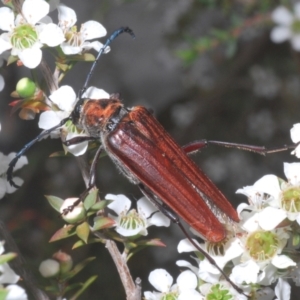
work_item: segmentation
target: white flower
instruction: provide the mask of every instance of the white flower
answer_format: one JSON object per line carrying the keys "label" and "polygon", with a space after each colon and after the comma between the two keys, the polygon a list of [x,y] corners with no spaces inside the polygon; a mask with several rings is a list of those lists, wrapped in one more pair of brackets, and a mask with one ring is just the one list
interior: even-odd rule
{"label": "white flower", "polygon": [[55,276],[59,273],[60,269],[60,265],[59,262],[53,259],[47,259],[43,261],[42,261],[39,267],[39,271],[43,277],[47,278]]}
{"label": "white flower", "polygon": [[172,277],[166,270],[162,269],[156,269],[150,273],[148,278],[149,282],[153,285],[155,289],[160,292],[153,292],[145,291],[144,294],[146,300],[174,299],[183,300],[189,299],[190,300],[204,300],[204,297],[196,290],[197,286],[197,278],[193,272],[189,271],[185,271],[180,274],[177,279],[177,284],[172,285],[173,281]]}
{"label": "white flower", "polygon": [[116,222],[116,230],[120,235],[127,236],[133,236],[138,234],[143,235],[148,235],[147,228],[152,225],[159,226],[164,226],[166,227],[170,225],[170,219],[165,216],[155,207],[144,197],[137,201],[137,211],[134,209],[129,210],[131,206],[131,202],[126,196],[122,195],[118,195],[108,194],[105,198],[106,200],[115,200],[107,206],[116,213],[118,217],[111,216]]}
{"label": "white flower", "polygon": [[6,286],[6,288],[9,292],[5,299],[6,300],[27,300],[28,298],[26,293],[24,289],[21,287],[15,284],[11,284],[11,285]]}
{"label": "white flower", "polygon": [[276,286],[275,289],[276,300],[283,300],[290,299],[291,292],[291,288],[289,283],[287,281],[280,278],[279,278]]}
{"label": "white flower", "polygon": [[7,50],[11,50],[11,55],[18,56],[24,65],[29,68],[34,68],[38,66],[41,61],[42,55],[41,47],[45,44],[50,47],[55,47],[65,40],[62,30],[56,25],[52,23],[46,16],[49,12],[49,4],[43,0],[25,0],[22,6],[22,13],[17,15],[16,19],[13,11],[7,7],[0,7],[0,27],[4,32],[0,37],[0,54]]}
{"label": "white flower", "polygon": [[[294,124],[292,129],[290,131],[292,141],[296,144],[298,144],[300,141],[300,123],[296,123],[298,124]],[[300,144],[290,153],[293,154],[298,158],[300,158]]]}
{"label": "white flower", "polygon": [[[63,119],[69,117],[76,104],[77,100],[76,92],[69,86],[62,86],[54,92],[49,96],[51,103],[52,110],[46,111],[41,114],[38,125],[41,128],[47,130],[55,126],[60,123]],[[63,126],[63,130],[57,129],[51,132],[50,137],[53,138],[59,138],[63,133],[63,139],[67,141],[77,136],[87,136],[85,132],[78,130],[74,125],[70,123]],[[83,95],[84,98],[97,99],[109,98],[109,94],[104,91],[104,90],[93,87],[89,87]],[[78,144],[67,146],[64,145],[64,149],[77,156],[84,154],[86,152],[88,145],[88,140]]]}
{"label": "white flower", "polygon": [[[17,282],[19,280],[20,276],[19,276],[15,273],[13,269],[12,270],[8,264],[9,263],[4,263],[0,264],[0,274],[1,272],[0,279],[0,284],[13,284]],[[1,256],[4,252],[4,241],[0,241],[0,254]]]}
{"label": "white flower", "polygon": [[4,263],[0,265],[0,274],[1,272],[0,278],[0,282],[1,284],[5,284],[16,283],[20,278],[9,265],[8,263]]}
{"label": "white flower", "polygon": [[[252,214],[252,220],[248,216],[246,222],[256,223],[256,225],[266,230],[272,230],[286,218],[288,218],[291,222],[296,220],[300,225],[300,212],[299,207],[300,203],[300,163],[284,163],[284,172],[289,182],[286,182],[274,175],[266,175],[260,179],[251,187],[247,187],[248,191],[253,189],[252,193],[269,194],[268,200],[264,204],[264,209]],[[241,211],[244,209],[251,210],[251,205],[249,206],[243,204],[241,209],[238,210]],[[246,194],[241,188],[238,192]],[[250,214],[246,210],[245,215]],[[243,213],[241,213],[241,217],[243,220]],[[245,227],[245,222],[243,226]]]}
{"label": "white flower", "polygon": [[0,73],[0,92],[4,89],[5,83],[4,78]]}
{"label": "white flower", "polygon": [[73,25],[77,22],[77,18],[76,14],[74,10],[64,5],[59,5],[58,9],[59,15],[58,13],[59,25],[64,33],[66,40],[65,42],[61,44],[61,48],[66,55],[72,55],[81,53],[84,50],[88,50],[92,48],[99,52],[103,45],[98,41],[88,42],[88,40],[99,38],[105,36],[107,32],[105,28],[99,23],[95,21],[89,21],[82,24],[79,32],[77,32],[77,27]]}
{"label": "white flower", "polygon": [[[214,283],[218,282],[221,275],[220,271],[216,267],[209,263],[209,262],[206,258],[202,260],[195,259],[198,264],[198,268],[195,269],[195,267],[189,263],[185,261],[181,260],[176,262],[177,265],[183,267],[187,267],[193,271],[193,272],[197,273],[198,277],[205,281],[210,283]],[[234,238],[229,240],[228,240],[224,247],[225,252],[223,256],[210,254],[210,255],[219,267],[219,268],[223,269],[226,264],[230,261],[240,256],[244,252],[244,248],[243,248],[239,239]],[[177,249],[179,253],[186,252],[198,251],[190,242],[187,238],[179,242]],[[205,248],[203,244],[197,244],[202,248],[205,252]]]}
{"label": "white flower", "polygon": [[[16,188],[10,185],[6,177],[6,172],[8,168],[8,166],[12,159],[15,157],[16,153],[10,153],[10,154],[6,156],[1,153],[0,151],[0,199],[3,198],[6,193],[12,193],[16,191]],[[28,160],[27,160],[26,156],[21,156],[19,160],[18,160],[14,169],[14,172],[19,169],[23,167],[26,164],[28,164]],[[22,179],[18,177],[14,177],[14,179],[15,183],[19,186],[23,184],[23,180]]]}
{"label": "white flower", "polygon": [[272,14],[272,18],[274,22],[278,24],[271,32],[271,40],[276,43],[280,43],[285,41],[290,40],[291,43],[294,50],[300,51],[300,3],[298,2],[294,4],[294,9],[293,13],[289,11],[286,7],[280,6],[275,9]]}

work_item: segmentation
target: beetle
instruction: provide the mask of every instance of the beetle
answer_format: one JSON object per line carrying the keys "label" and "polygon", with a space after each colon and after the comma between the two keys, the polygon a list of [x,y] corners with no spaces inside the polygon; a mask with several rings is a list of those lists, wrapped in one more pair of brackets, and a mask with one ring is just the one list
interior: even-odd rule
{"label": "beetle", "polygon": [[227,235],[224,223],[240,222],[235,209],[223,194],[203,172],[190,158],[188,154],[196,151],[210,144],[214,144],[229,147],[234,147],[263,154],[294,148],[294,146],[286,146],[267,151],[264,147],[250,146],[203,140],[194,142],[182,148],[174,140],[155,118],[151,112],[141,105],[130,108],[125,107],[119,98],[118,94],[113,94],[107,99],[87,99],[82,96],[87,87],[100,56],[108,45],[121,33],[126,32],[134,36],[131,29],[124,27],[114,32],[99,52],[83,87],[79,93],[79,99],[71,115],[52,128],[42,133],[25,146],[10,163],[7,173],[8,180],[12,186],[18,187],[14,182],[12,176],[13,169],[18,159],[35,143],[55,129],[60,127],[70,120],[77,126],[85,131],[88,136],[84,137],[77,137],[64,142],[66,146],[89,140],[97,140],[101,143],[94,158],[90,173],[90,180],[88,190],[95,185],[95,169],[96,163],[102,151],[106,152],[122,173],[134,184],[138,185],[142,193],[167,216],[174,222],[178,224],[191,243],[213,264],[238,291],[242,292],[217,265],[212,258],[193,241],[181,223],[179,218],[184,220],[207,240],[211,242],[223,242]]}

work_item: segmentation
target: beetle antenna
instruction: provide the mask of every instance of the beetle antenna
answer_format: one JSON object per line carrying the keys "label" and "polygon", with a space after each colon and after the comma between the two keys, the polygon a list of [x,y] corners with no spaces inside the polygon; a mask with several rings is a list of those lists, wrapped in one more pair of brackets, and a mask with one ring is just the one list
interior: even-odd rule
{"label": "beetle antenna", "polygon": [[[7,172],[7,179],[11,186],[18,188],[20,187],[13,180],[13,170],[15,167],[17,162],[24,153],[35,143],[39,141],[50,133],[54,130],[62,126],[69,120],[73,120],[73,113],[70,116],[64,119],[57,125],[45,131],[44,131],[31,141],[27,144],[18,152],[14,158],[9,164]],[[75,110],[76,112],[76,107],[80,107],[79,106],[83,100],[82,97],[83,94],[86,90],[100,57],[112,41],[121,34],[125,32],[130,34],[134,39],[135,36],[132,30],[128,27],[122,27],[117,30],[113,32],[101,49],[100,49],[96,58],[88,74],[85,82],[82,89],[79,92],[78,101],[76,105]]]}
{"label": "beetle antenna", "polygon": [[14,169],[17,162],[22,155],[35,143],[39,141],[44,137],[46,136],[54,130],[62,126],[69,120],[71,120],[71,116],[69,116],[69,117],[62,120],[61,121],[60,123],[53,127],[49,129],[44,131],[31,141],[24,146],[16,155],[13,160],[9,163],[9,166],[6,173],[7,175],[7,179],[11,186],[16,187],[14,188],[19,188],[20,186],[16,184],[13,180],[13,169]]}
{"label": "beetle antenna", "polygon": [[135,38],[135,35],[133,31],[128,27],[121,27],[113,32],[101,49],[100,49],[96,58],[88,74],[85,82],[82,89],[80,90],[78,95],[79,101],[80,102],[83,94],[86,90],[90,80],[92,77],[95,69],[100,57],[105,51],[109,44],[121,34],[125,32],[130,34],[132,38]]}

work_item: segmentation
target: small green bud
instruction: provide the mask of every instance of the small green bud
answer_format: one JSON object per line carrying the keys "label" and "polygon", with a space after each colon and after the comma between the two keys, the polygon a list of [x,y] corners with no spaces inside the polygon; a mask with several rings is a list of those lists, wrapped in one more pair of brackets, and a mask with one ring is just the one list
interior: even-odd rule
{"label": "small green bud", "polygon": [[66,253],[59,250],[58,252],[54,253],[52,257],[59,262],[60,266],[60,273],[62,274],[66,273],[71,270],[71,269],[73,265],[73,261],[71,256]]}
{"label": "small green bud", "polygon": [[36,88],[36,86],[34,82],[29,78],[25,77],[18,81],[16,88],[16,90],[20,97],[25,98],[27,98],[33,96],[35,92]]}

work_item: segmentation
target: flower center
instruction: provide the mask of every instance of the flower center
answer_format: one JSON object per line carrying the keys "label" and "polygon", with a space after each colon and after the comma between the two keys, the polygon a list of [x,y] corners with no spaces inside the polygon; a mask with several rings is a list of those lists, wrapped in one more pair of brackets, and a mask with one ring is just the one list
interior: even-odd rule
{"label": "flower center", "polygon": [[77,32],[77,26],[74,26],[68,30],[65,34],[66,41],[72,46],[76,47],[80,47],[82,44],[83,43],[82,36],[81,32]]}
{"label": "flower center", "polygon": [[164,300],[177,300],[178,296],[179,295],[175,292],[171,292],[169,293],[164,295],[159,299]]}
{"label": "flower center", "polygon": [[224,256],[225,254],[225,245],[227,241],[227,239],[224,240],[220,242],[208,242],[208,241],[205,243],[206,247],[206,251],[211,254],[217,256]]}
{"label": "flower center", "polygon": [[298,187],[292,187],[282,192],[281,203],[281,207],[288,212],[295,213],[300,212],[300,188]]}
{"label": "flower center", "polygon": [[125,215],[121,214],[120,217],[119,222],[119,226],[125,228],[123,229],[132,230],[139,228],[146,227],[146,221],[136,212],[137,211],[133,209],[130,211]]}
{"label": "flower center", "polygon": [[277,235],[269,231],[264,231],[260,230],[262,231],[257,231],[249,235],[247,239],[246,246],[250,255],[254,260],[259,261],[264,261],[271,258],[275,255],[277,254],[278,247],[279,243]]}
{"label": "flower center", "polygon": [[298,34],[300,33],[300,20],[295,20],[292,24],[292,32]]}
{"label": "flower center", "polygon": [[230,293],[228,289],[226,289],[223,285],[219,284],[216,284],[212,286],[209,293],[206,295],[206,299],[213,300],[229,300],[233,299],[233,297]]}
{"label": "flower center", "polygon": [[11,43],[15,48],[20,49],[26,49],[31,47],[35,44],[38,39],[38,35],[36,29],[32,26],[28,24],[17,26],[14,30],[11,37]]}

